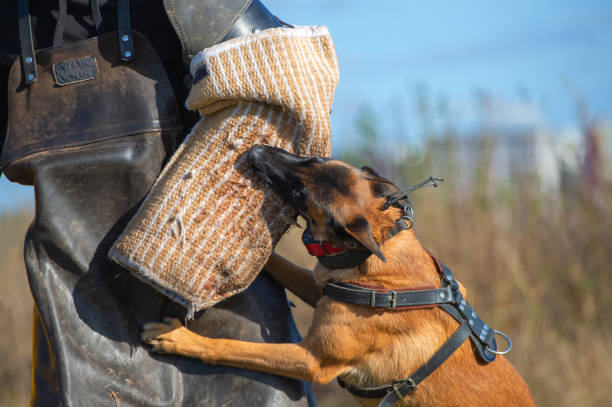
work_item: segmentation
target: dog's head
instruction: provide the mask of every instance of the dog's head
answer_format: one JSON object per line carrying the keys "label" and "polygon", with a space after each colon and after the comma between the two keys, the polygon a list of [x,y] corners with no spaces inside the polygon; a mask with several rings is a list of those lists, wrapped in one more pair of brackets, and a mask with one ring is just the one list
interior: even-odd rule
{"label": "dog's head", "polygon": [[366,249],[384,261],[386,260],[380,246],[402,213],[398,207],[386,205],[387,197],[398,189],[394,184],[378,175],[375,171],[368,167],[358,169],[340,161],[319,157],[300,157],[283,150],[268,146],[256,145],[249,151],[248,156],[259,177],[305,218],[315,239],[321,241],[328,241],[336,246],[354,249]]}

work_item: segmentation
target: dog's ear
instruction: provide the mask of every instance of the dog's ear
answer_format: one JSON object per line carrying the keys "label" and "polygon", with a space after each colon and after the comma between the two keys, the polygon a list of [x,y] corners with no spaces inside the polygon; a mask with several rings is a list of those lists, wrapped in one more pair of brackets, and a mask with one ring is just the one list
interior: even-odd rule
{"label": "dog's ear", "polygon": [[374,170],[370,167],[364,166],[359,169],[366,174],[367,174],[366,179],[370,182],[370,186],[374,196],[381,197],[385,197],[397,190],[397,186],[390,181],[386,179],[381,176]]}
{"label": "dog's ear", "polygon": [[373,177],[377,178],[381,178],[381,177],[375,170],[368,166],[363,166],[359,169],[362,171],[368,174]]}
{"label": "dog's ear", "polygon": [[368,220],[362,216],[358,216],[355,218],[350,220],[345,226],[346,231],[354,238],[384,262],[386,262],[386,259],[379,245],[375,240],[371,232]]}

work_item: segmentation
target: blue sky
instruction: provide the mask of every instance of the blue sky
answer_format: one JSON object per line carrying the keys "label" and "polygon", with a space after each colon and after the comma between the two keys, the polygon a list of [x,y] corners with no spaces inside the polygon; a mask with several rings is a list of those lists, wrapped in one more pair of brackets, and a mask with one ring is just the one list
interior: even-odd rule
{"label": "blue sky", "polygon": [[[517,0],[513,1],[434,1],[286,0],[263,0],[269,9],[284,20],[295,25],[327,25],[332,33],[340,63],[341,77],[334,102],[332,117],[335,151],[351,144],[355,136],[354,122],[359,110],[368,105],[374,111],[387,137],[403,137],[418,142],[419,128],[413,105],[414,90],[417,85],[426,86],[433,98],[446,97],[454,123],[467,127],[478,120],[478,111],[475,107],[475,94],[478,89],[486,90],[495,100],[500,112],[498,119],[503,124],[531,124],[556,128],[576,126],[575,102],[571,96],[568,83],[580,93],[595,118],[612,118],[612,1]],[[31,188],[12,185],[0,177],[0,210],[33,205]]]}

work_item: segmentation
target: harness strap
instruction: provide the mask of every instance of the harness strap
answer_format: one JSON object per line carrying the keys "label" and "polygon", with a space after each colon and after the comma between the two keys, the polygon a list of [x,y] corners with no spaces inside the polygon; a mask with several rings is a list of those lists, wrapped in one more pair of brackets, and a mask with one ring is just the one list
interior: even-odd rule
{"label": "harness strap", "polygon": [[90,7],[92,15],[92,19],[94,24],[94,28],[97,36],[101,34],[103,30],[102,23],[102,18],[100,9],[99,0],[90,0]]}
{"label": "harness strap", "polygon": [[361,388],[346,383],[338,378],[339,385],[358,397],[367,398],[383,398],[378,407],[392,407],[398,400],[415,391],[420,383],[434,371],[463,344],[470,334],[470,329],[466,321],[463,322],[455,332],[438,350],[425,364],[418,369],[407,379],[402,380],[386,386]]}
{"label": "harness strap", "polygon": [[371,254],[371,252],[364,250],[352,250],[332,256],[323,256],[317,257],[318,261],[327,268],[332,269],[350,268],[360,266]]}
{"label": "harness strap", "polygon": [[[492,362],[497,354],[507,353],[511,347],[511,343],[505,334],[489,328],[465,300],[462,295],[452,273],[447,267],[432,256],[442,281],[442,287],[431,289],[393,290],[355,283],[337,282],[327,283],[324,288],[324,294],[337,301],[376,308],[393,309],[406,309],[439,306],[461,324],[455,332],[427,362],[413,373],[409,378],[400,380],[386,386],[362,388],[348,384],[338,378],[339,384],[357,397],[370,398],[383,398],[378,407],[391,407],[400,399],[415,391],[418,384],[437,369],[469,336],[482,361],[486,363]],[[496,333],[501,335],[509,342],[506,350],[498,352],[495,338]]]}
{"label": "harness strap", "polygon": [[129,0],[117,0],[117,23],[120,57],[122,61],[129,61],[133,60],[135,56],[132,32],[131,30],[130,15],[130,9]]}
{"label": "harness strap", "polygon": [[[394,227],[388,232],[387,237],[389,239],[393,237],[398,233],[404,230],[408,230],[412,228],[414,222],[412,218],[409,216],[404,216],[398,220],[394,223]],[[410,221],[410,224],[406,223],[406,219]]]}
{"label": "harness strap", "polygon": [[35,82],[37,78],[36,59],[34,51],[34,48],[28,0],[18,0],[17,4],[19,35],[21,54],[21,62],[25,85],[29,85]]}
{"label": "harness strap", "polygon": [[[37,81],[36,59],[33,39],[31,21],[29,6],[29,0],[17,0],[17,8],[20,46],[21,50],[21,62],[25,85],[30,85]],[[117,8],[118,40],[121,60],[126,61],[131,61],[134,57],[134,48],[130,20],[130,7],[129,0],[117,0]],[[64,30],[65,18],[67,10],[66,0],[60,0],[59,5],[59,18],[58,25],[55,30],[53,44],[56,46],[61,44]],[[99,6],[99,0],[91,0],[92,15],[96,32],[100,33],[102,21]]]}
{"label": "harness strap", "polygon": [[61,46],[63,42],[64,33],[66,21],[67,13],[67,0],[58,0],[58,15],[53,37],[53,47]]}
{"label": "harness strap", "polygon": [[365,289],[357,285],[341,282],[333,282],[325,285],[323,291],[324,295],[338,301],[359,305],[368,306],[375,308],[393,309],[398,308],[432,306],[439,304],[444,304],[453,303],[455,299],[454,293],[451,287],[447,285],[440,288],[432,289],[427,289],[405,290],[399,291],[389,290]]}

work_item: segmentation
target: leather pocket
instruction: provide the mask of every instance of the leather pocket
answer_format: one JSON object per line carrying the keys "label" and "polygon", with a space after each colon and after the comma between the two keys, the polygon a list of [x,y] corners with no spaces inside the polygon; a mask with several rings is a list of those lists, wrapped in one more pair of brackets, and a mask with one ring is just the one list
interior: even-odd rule
{"label": "leather pocket", "polygon": [[20,59],[16,60],[10,70],[8,88],[8,116],[6,137],[0,160],[0,167],[10,180],[28,185],[33,185],[35,172],[30,164],[31,158],[38,154],[52,155],[54,151],[122,137],[148,133],[159,136],[160,132],[175,134],[182,130],[173,90],[162,65],[152,45],[143,35],[133,30],[133,35],[136,57],[130,62],[121,61],[118,48],[117,33],[113,32],[60,47],[40,50],[36,53],[38,81],[28,86],[24,85]]}

